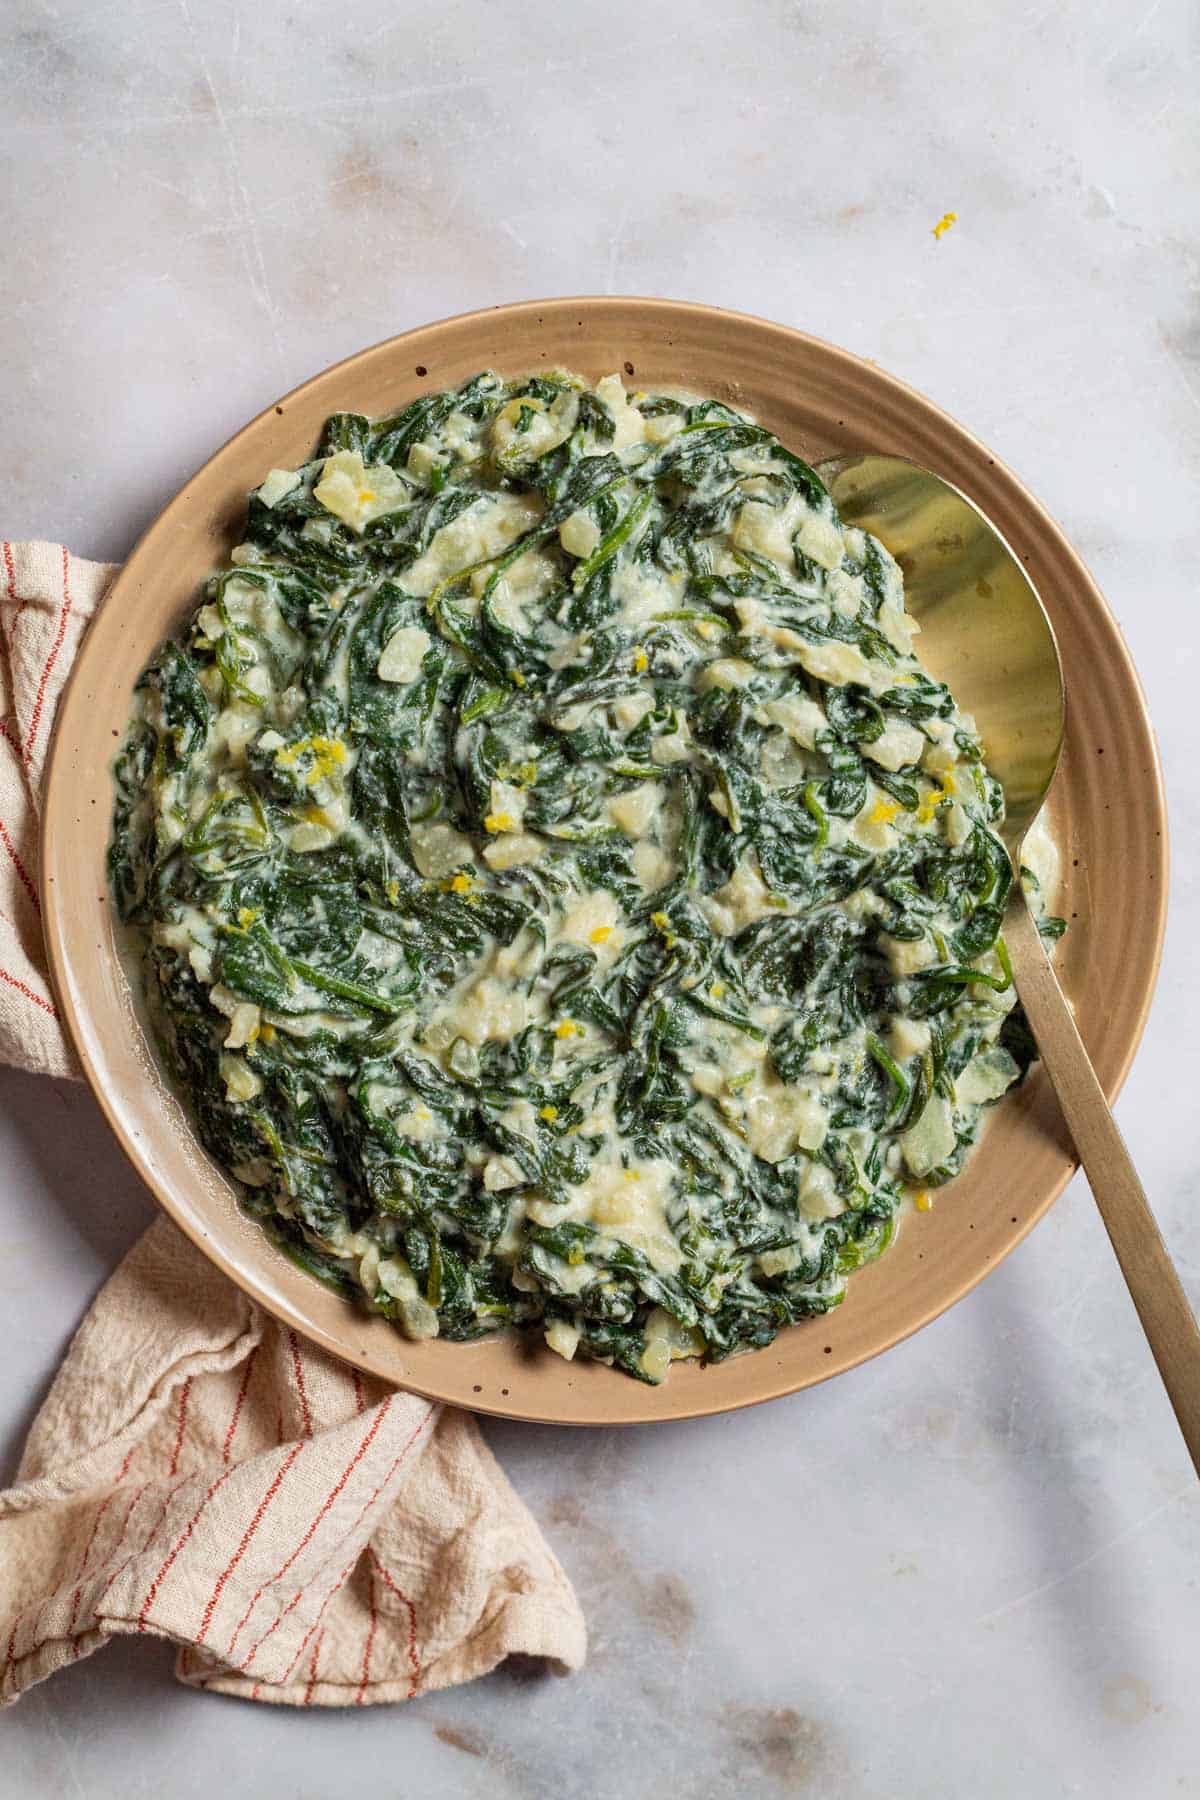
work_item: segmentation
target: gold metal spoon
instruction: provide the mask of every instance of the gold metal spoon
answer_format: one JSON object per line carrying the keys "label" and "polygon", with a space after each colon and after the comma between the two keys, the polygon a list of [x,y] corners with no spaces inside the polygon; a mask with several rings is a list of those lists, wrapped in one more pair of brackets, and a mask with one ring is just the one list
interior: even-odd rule
{"label": "gold metal spoon", "polygon": [[[1059,762],[1065,719],[1065,683],[1052,626],[1017,556],[977,508],[945,480],[902,458],[867,453],[839,457],[817,468],[843,519],[876,535],[903,567],[907,606],[922,628],[920,657],[978,723],[989,768],[1005,789],[1006,818],[1000,832],[1019,875],[1022,845],[1046,798]],[[1200,1330],[1043,945],[1018,878],[1012,888],[1002,925],[1019,995],[1197,1472],[1200,1468]]]}

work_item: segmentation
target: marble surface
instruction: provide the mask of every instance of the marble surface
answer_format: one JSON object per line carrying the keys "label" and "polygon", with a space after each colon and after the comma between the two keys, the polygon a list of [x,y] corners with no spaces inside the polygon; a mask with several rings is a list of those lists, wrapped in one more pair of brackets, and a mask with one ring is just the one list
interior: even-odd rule
{"label": "marble surface", "polygon": [[[1195,486],[1200,456],[1195,13],[1186,0],[844,4],[509,0],[246,7],[240,0],[31,0],[2,11],[0,326],[9,451],[0,483],[2,534],[65,537],[79,554],[119,557],[187,473],[239,424],[311,372],[391,332],[474,305],[571,291],[665,293],[760,312],[848,345],[926,390],[1010,461],[1067,527],[1111,598],[1145,680],[1166,763],[1175,844],[1174,907],[1162,980],[1143,1049],[1118,1109],[1184,1276],[1200,1300],[1196,923]],[[570,1682],[512,1673],[396,1711],[300,1717],[175,1688],[162,1645],[121,1645],[36,1691],[5,1719],[2,1791],[16,1800],[39,1795],[326,1796],[349,1786],[451,1797],[817,1795],[829,1800],[1200,1794],[1195,1684],[1200,1521],[1196,1485],[1085,1186],[1077,1181],[1043,1226],[983,1287],[912,1342],[824,1388],[729,1420],[619,1433],[489,1427],[489,1436],[577,1582],[594,1634],[590,1667]],[[0,1073],[0,1280],[6,1328],[0,1420],[8,1462],[86,1301],[151,1213],[88,1094]],[[947,208],[959,222],[938,242],[930,229]]]}

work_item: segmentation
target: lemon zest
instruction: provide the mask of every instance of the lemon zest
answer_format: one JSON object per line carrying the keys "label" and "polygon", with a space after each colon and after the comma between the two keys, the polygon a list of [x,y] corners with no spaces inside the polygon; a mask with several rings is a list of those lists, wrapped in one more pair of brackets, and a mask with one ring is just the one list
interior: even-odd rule
{"label": "lemon zest", "polygon": [[299,739],[295,743],[281,747],[275,754],[276,766],[285,769],[294,768],[306,752],[312,755],[312,766],[304,774],[305,785],[311,787],[331,776],[336,768],[346,763],[347,748],[342,740],[318,735]]}

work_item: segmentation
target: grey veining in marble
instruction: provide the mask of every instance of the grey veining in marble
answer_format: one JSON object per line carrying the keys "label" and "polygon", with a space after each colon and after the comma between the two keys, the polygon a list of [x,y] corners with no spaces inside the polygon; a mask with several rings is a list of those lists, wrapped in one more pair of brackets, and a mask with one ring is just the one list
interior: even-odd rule
{"label": "grey veining in marble", "polygon": [[[1160,995],[1119,1112],[1185,1279],[1200,1297],[1197,1092],[1195,570],[1199,567],[1200,357],[1196,13],[1186,0],[897,1],[820,6],[793,0],[597,0],[251,5],[239,0],[29,0],[0,10],[0,345],[6,397],[0,532],[66,538],[77,553],[118,557],[182,479],[238,425],[308,374],[362,345],[446,312],[529,295],[596,291],[675,294],[763,313],[848,345],[926,390],[1013,464],[1070,532],[1110,596],[1144,676],[1166,763],[1175,847],[1174,906]],[[1200,1794],[1195,1688],[1200,1519],[1195,1482],[1086,1190],[1078,1181],[1042,1227],[983,1287],[912,1342],[826,1388],[731,1419],[649,1431],[576,1434],[493,1426],[489,1435],[577,1581],[595,1638],[589,1669],[567,1683],[513,1673],[400,1710],[314,1717],[226,1702],[175,1688],[162,1645],[121,1645],[38,1690],[4,1719],[4,1795],[330,1796],[357,1782],[374,1792],[538,1800],[563,1793],[925,1800]],[[0,1283],[5,1309],[4,1440],[11,1470],[22,1432],[87,1299],[150,1214],[86,1093],[0,1074]],[[938,242],[931,226],[950,208],[959,222]]]}

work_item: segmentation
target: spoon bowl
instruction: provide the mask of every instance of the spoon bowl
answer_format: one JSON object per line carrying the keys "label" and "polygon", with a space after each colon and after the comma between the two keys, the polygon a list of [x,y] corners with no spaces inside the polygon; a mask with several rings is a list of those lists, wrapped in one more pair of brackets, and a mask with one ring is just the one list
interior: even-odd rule
{"label": "spoon bowl", "polygon": [[979,509],[948,481],[904,458],[873,453],[842,456],[817,468],[844,521],[877,537],[897,560],[904,576],[906,607],[921,627],[920,660],[977,722],[989,769],[1005,790],[1006,816],[998,830],[1015,861],[1056,773],[1065,727],[1065,686],[1057,642],[1048,616],[1017,555]]}

